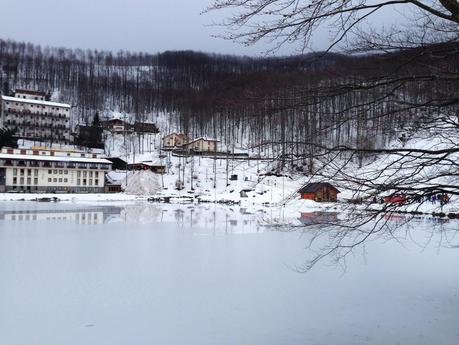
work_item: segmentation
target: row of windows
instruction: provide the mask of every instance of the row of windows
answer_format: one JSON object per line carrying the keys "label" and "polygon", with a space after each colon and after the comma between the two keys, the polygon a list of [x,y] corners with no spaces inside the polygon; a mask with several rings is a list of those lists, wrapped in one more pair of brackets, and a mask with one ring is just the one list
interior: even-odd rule
{"label": "row of windows", "polygon": [[[27,183],[25,184],[30,185],[32,184],[32,178],[30,177],[28,177],[26,181],[24,177],[20,177],[19,179],[19,183],[20,185],[24,185],[25,183],[24,184],[25,180]],[[13,183],[14,185],[18,184],[18,179],[17,177],[13,177]],[[38,185],[38,178],[34,178],[33,180],[33,184],[36,185]]]}
{"label": "row of windows", "polygon": [[[38,175],[38,169],[21,169],[13,168],[13,176],[17,176],[19,172],[20,177],[21,176],[25,176],[26,172],[28,176],[32,176],[32,172],[33,170],[33,174],[36,178]],[[89,176],[89,179],[93,177],[98,178],[99,176],[99,172],[86,171],[80,172],[82,171],[77,171],[77,176],[79,179],[82,175],[85,178]],[[48,172],[49,175],[68,175],[68,170],[65,170],[49,169]]]}
{"label": "row of windows", "polygon": [[62,182],[66,183],[68,182],[68,178],[48,178],[48,182],[52,183],[51,182],[57,183],[58,182],[62,183]]}
{"label": "row of windows", "polygon": [[53,174],[54,171],[54,174],[58,174],[62,175],[63,174],[67,175],[68,174],[68,170],[48,170],[48,174]]}
{"label": "row of windows", "polygon": [[[77,185],[80,186],[91,186],[93,185],[93,181],[92,179],[86,180],[88,179],[77,179]],[[94,181],[94,186],[98,186],[100,180],[96,179]]]}
{"label": "row of windows", "polygon": [[[87,171],[80,172],[82,171],[77,171],[77,177],[80,178],[82,174],[83,178],[84,177],[90,176],[88,177],[91,178],[93,177],[93,172],[91,171],[87,172]],[[97,178],[99,177],[99,173],[98,172],[94,172],[94,177]]]}
{"label": "row of windows", "polygon": [[[21,169],[14,168],[13,171],[13,176],[17,176],[19,171],[20,176],[24,176],[26,171],[27,170],[27,176],[32,176],[32,169]],[[38,170],[34,169],[34,176],[38,176]]]}

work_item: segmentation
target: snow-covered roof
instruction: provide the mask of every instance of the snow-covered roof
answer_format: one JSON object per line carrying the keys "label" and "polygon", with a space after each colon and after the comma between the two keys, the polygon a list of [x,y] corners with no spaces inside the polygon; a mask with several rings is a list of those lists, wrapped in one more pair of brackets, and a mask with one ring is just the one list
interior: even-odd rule
{"label": "snow-covered roof", "polygon": [[166,165],[160,162],[162,161],[158,160],[153,160],[155,161],[146,161],[131,163],[127,165],[130,165],[141,164],[154,167],[155,166],[164,166]]}
{"label": "snow-covered roof", "polygon": [[66,108],[71,108],[70,104],[52,102],[39,100],[26,99],[13,97],[7,96],[1,96],[4,101],[18,102],[25,103],[35,104],[39,105],[52,106]]}
{"label": "snow-covered roof", "polygon": [[112,164],[112,162],[106,159],[98,158],[73,157],[69,156],[45,156],[20,154],[16,154],[0,153],[0,159],[8,159],[25,160],[48,161],[58,161],[69,162],[92,163],[97,163]]}
{"label": "snow-covered roof", "polygon": [[219,140],[212,138],[203,137],[199,137],[199,138],[194,139],[187,143],[188,144],[190,144],[200,140],[209,141],[215,142],[219,142]]}

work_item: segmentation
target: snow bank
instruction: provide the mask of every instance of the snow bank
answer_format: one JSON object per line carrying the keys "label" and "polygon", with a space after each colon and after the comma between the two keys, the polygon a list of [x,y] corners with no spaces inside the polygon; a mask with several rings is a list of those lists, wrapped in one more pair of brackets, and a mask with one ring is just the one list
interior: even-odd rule
{"label": "snow bank", "polygon": [[123,182],[122,188],[126,194],[141,195],[150,195],[155,194],[161,191],[161,185],[158,176],[154,173],[150,171],[135,171],[129,173],[127,179],[127,185]]}

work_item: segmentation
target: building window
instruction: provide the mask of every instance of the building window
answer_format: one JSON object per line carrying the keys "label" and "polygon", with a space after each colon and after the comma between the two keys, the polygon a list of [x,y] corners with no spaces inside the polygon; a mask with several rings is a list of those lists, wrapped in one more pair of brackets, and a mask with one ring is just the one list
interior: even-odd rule
{"label": "building window", "polygon": [[59,170],[59,174],[63,174],[63,171],[61,170]]}
{"label": "building window", "polygon": [[17,184],[17,177],[13,177],[13,184]]}
{"label": "building window", "polygon": [[48,181],[49,183],[52,182],[52,178],[48,178]]}
{"label": "building window", "polygon": [[17,176],[17,168],[14,168],[13,171],[13,176]]}
{"label": "building window", "polygon": [[98,178],[99,176],[99,172],[95,172],[95,177]]}
{"label": "building window", "polygon": [[99,184],[98,179],[95,179],[94,185],[95,184],[97,187]]}
{"label": "building window", "polygon": [[89,179],[89,186],[92,186],[92,179]]}
{"label": "building window", "polygon": [[52,170],[48,170],[48,174],[52,174]]}
{"label": "building window", "polygon": [[27,179],[27,184],[30,185],[31,183],[31,179],[29,176]]}
{"label": "building window", "polygon": [[81,184],[81,180],[79,179],[77,179],[77,185],[79,186]]}
{"label": "building window", "polygon": [[87,173],[85,170],[83,173],[83,177],[87,177]]}
{"label": "building window", "polygon": [[57,178],[53,178],[53,182],[57,182]]}
{"label": "building window", "polygon": [[87,180],[85,179],[83,179],[83,186],[86,186],[87,184]]}
{"label": "building window", "polygon": [[92,178],[93,177],[93,173],[91,170],[89,173],[89,177]]}
{"label": "building window", "polygon": [[62,178],[59,178],[59,182],[62,183]]}
{"label": "building window", "polygon": [[21,177],[20,180],[20,184],[23,185],[24,183],[24,177]]}
{"label": "building window", "polygon": [[64,174],[67,175],[68,174],[68,170],[64,170]]}
{"label": "building window", "polygon": [[38,178],[34,178],[34,184],[37,185],[38,183]]}
{"label": "building window", "polygon": [[27,171],[27,175],[30,176],[32,175],[32,173],[31,169],[28,169]]}
{"label": "building window", "polygon": [[66,178],[64,178],[64,182],[67,183],[68,181],[68,179]]}
{"label": "building window", "polygon": [[34,175],[35,177],[38,176],[38,169],[35,169],[34,171]]}
{"label": "building window", "polygon": [[78,178],[81,177],[81,172],[79,171],[77,171],[77,176]]}
{"label": "building window", "polygon": [[54,174],[57,174],[57,170],[54,170]]}
{"label": "building window", "polygon": [[20,175],[23,176],[24,176],[24,169],[20,169]]}

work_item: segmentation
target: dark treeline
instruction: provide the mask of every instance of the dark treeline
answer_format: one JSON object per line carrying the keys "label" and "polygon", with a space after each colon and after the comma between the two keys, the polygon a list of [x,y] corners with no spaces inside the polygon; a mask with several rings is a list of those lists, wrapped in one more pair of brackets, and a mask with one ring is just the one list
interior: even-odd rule
{"label": "dark treeline", "polygon": [[429,116],[440,111],[455,109],[455,102],[447,102],[451,90],[457,90],[457,78],[450,78],[459,72],[457,47],[441,46],[400,51],[394,53],[352,57],[338,54],[313,54],[290,57],[255,58],[208,54],[189,51],[167,52],[156,54],[99,51],[42,47],[26,43],[0,40],[0,64],[4,72],[0,75],[4,92],[19,87],[60,92],[59,98],[74,105],[74,123],[89,123],[96,112],[103,115],[112,110],[130,113],[139,120],[152,119],[160,112],[169,114],[169,120],[191,136],[204,135],[213,136],[229,144],[254,146],[269,142],[281,142],[281,146],[272,144],[273,154],[304,155],[308,147],[294,142],[309,141],[321,144],[341,144],[350,142],[363,147],[386,143],[417,122],[412,119],[422,116]]}

